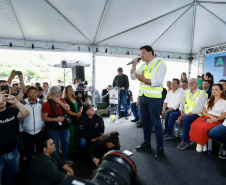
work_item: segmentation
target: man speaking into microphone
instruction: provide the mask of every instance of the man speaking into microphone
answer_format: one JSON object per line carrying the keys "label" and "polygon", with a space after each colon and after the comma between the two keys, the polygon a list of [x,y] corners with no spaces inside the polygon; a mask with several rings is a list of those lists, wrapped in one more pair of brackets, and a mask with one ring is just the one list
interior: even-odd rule
{"label": "man speaking into microphone", "polygon": [[164,154],[163,145],[163,131],[160,118],[161,105],[161,101],[163,88],[162,88],[167,66],[163,60],[159,60],[154,58],[154,52],[151,46],[147,45],[140,48],[141,54],[141,58],[144,63],[140,67],[137,71],[136,67],[139,62],[138,58],[133,59],[132,62],[133,62],[131,72],[131,79],[133,80],[137,79],[140,81],[139,96],[139,100],[140,112],[142,119],[144,137],[144,141],[141,145],[136,148],[137,151],[141,151],[151,149],[151,128],[154,127],[156,137],[157,149],[157,153],[154,158],[158,160],[162,158]]}

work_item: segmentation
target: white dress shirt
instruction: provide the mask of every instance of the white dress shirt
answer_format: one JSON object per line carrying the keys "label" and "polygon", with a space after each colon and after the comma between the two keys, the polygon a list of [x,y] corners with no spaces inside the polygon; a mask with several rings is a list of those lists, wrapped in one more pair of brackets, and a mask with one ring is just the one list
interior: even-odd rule
{"label": "white dress shirt", "polygon": [[179,108],[180,103],[182,96],[184,92],[184,91],[179,88],[174,92],[173,91],[173,90],[168,91],[166,97],[164,101],[164,103],[167,103],[167,107],[169,108],[173,108],[175,110]]}
{"label": "white dress shirt", "polygon": [[[165,75],[166,71],[166,66],[164,62],[161,62],[158,68],[157,75],[156,73],[156,77],[155,79],[151,79],[151,87],[161,87],[164,80]],[[157,59],[154,58],[148,65],[147,68],[148,69]],[[132,81],[133,80],[136,80],[136,77],[134,73],[131,74],[130,72],[131,76]],[[143,70],[140,72],[139,69],[134,72],[140,75],[142,74]],[[146,63],[145,65],[147,65]]]}

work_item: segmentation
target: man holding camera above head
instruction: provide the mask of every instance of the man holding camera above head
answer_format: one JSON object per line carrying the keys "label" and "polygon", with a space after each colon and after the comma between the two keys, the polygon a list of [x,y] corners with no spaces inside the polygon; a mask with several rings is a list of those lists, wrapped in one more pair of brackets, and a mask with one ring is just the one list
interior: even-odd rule
{"label": "man holding camera above head", "polygon": [[58,154],[59,148],[59,139],[61,140],[62,146],[62,158],[66,160],[67,158],[68,149],[69,143],[69,128],[68,130],[69,125],[67,124],[66,123],[65,116],[65,112],[66,110],[70,110],[70,107],[63,98],[60,97],[61,91],[60,87],[56,86],[52,86],[49,91],[50,95],[50,99],[43,104],[42,107],[42,118],[45,123],[45,127],[47,131],[48,136],[53,139],[54,142],[56,146],[56,151]]}
{"label": "man holding camera above head", "polygon": [[[19,158],[20,156],[18,151],[17,148],[19,129],[19,118],[24,118],[28,116],[30,114],[26,107],[17,100],[14,96],[7,94],[6,93],[9,88],[8,83],[7,81],[0,80],[0,89],[1,87],[0,96],[0,184],[2,184],[2,180],[4,180],[5,184],[10,185],[15,185],[14,180],[16,175],[19,170]],[[6,102],[8,102],[14,106],[15,107],[9,107],[11,108],[6,107]]]}
{"label": "man holding camera above head", "polygon": [[27,98],[26,91],[26,89],[23,78],[23,73],[20,71],[18,71],[12,70],[10,75],[8,79],[8,82],[10,86],[11,84],[13,79],[14,79],[17,74],[20,82],[20,84],[18,83],[14,83],[12,84],[12,88],[13,90],[12,95],[17,96],[15,97],[19,100],[17,101],[22,101],[22,100]]}
{"label": "man holding camera above head", "polygon": [[157,155],[155,155],[155,159],[161,159],[164,153],[163,148],[163,129],[161,123],[160,117],[159,115],[161,110],[162,94],[163,89],[162,87],[164,78],[166,71],[166,65],[163,60],[159,60],[154,58],[154,52],[151,46],[146,45],[140,48],[141,54],[141,58],[145,63],[141,65],[137,71],[136,67],[139,62],[138,58],[133,59],[133,62],[131,72],[131,76],[132,80],[138,79],[140,81],[139,100],[140,112],[142,119],[144,137],[144,141],[141,145],[137,147],[137,151],[141,151],[151,149],[151,144],[150,146],[151,138],[151,128],[154,127],[156,137],[157,147]]}
{"label": "man holding camera above head", "polygon": [[118,71],[118,75],[116,75],[113,81],[113,85],[111,86],[115,87],[120,88],[118,104],[118,114],[120,119],[121,115],[121,104],[123,105],[124,111],[125,119],[128,119],[128,115],[127,100],[127,90],[129,87],[129,83],[128,76],[124,74],[123,75],[123,70],[120,66],[117,71]]}

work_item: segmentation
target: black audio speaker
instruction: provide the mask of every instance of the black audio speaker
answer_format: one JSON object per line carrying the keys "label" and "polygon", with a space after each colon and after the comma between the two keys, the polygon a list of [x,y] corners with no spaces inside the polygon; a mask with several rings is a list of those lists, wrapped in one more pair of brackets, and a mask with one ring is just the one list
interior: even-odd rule
{"label": "black audio speaker", "polygon": [[84,66],[77,66],[75,67],[76,69],[76,77],[82,78],[81,79],[81,81],[85,81],[85,75]]}
{"label": "black audio speaker", "polygon": [[67,66],[67,61],[62,61],[62,68],[66,68]]}

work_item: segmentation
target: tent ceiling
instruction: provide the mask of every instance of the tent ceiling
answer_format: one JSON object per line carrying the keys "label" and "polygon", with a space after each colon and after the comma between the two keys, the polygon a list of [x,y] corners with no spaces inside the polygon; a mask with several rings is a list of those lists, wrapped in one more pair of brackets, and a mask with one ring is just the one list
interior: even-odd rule
{"label": "tent ceiling", "polygon": [[61,50],[78,50],[89,51],[91,46],[97,46],[101,51],[101,47],[108,48],[113,53],[117,53],[131,51],[132,54],[139,52],[139,47],[146,44],[152,45],[155,50],[161,52],[192,54],[196,54],[202,48],[226,43],[226,0],[209,0],[204,1],[190,0],[117,0],[100,0],[96,1],[84,0],[5,0],[0,0],[0,47],[8,47],[10,42],[14,47],[31,48],[33,43],[35,48],[50,49],[52,45]]}

